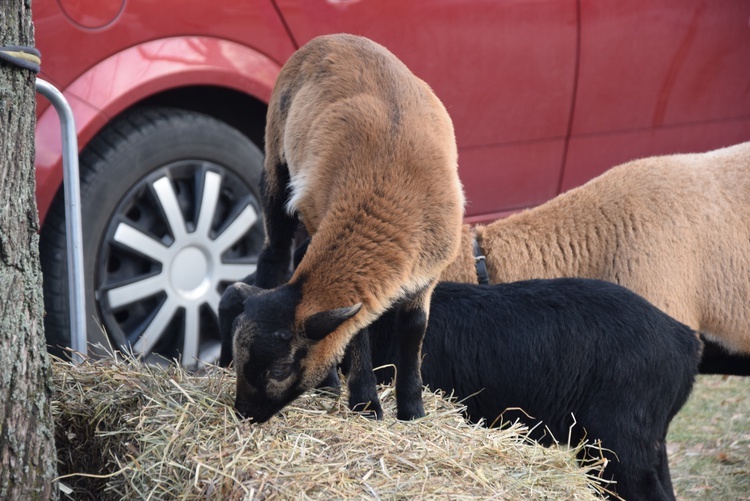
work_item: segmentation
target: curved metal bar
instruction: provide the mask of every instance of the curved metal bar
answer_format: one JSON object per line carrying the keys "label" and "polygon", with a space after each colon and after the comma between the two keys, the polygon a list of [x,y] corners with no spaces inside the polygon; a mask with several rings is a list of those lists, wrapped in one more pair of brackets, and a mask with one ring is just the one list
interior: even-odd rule
{"label": "curved metal bar", "polygon": [[87,344],[84,277],[79,169],[78,160],[78,147],[74,117],[68,102],[58,89],[44,80],[36,79],[36,91],[49,99],[59,116],[62,134],[62,150],[66,229],[70,316],[71,343],[74,363],[80,363],[87,352]]}

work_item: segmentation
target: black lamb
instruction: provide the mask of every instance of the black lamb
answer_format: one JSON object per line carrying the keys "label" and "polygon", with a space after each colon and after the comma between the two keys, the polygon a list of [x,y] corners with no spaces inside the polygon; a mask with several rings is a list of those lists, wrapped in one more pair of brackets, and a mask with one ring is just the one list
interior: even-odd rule
{"label": "black lamb", "polygon": [[[485,286],[440,282],[432,297],[429,321],[423,346],[422,383],[464,400],[471,421],[483,420],[490,426],[518,419],[532,428],[531,437],[546,446],[558,442],[576,444],[585,438],[590,443],[600,439],[608,461],[604,476],[617,482],[611,489],[627,500],[674,499],[665,443],[669,423],[688,398],[695,380],[702,346],[697,333],[659,310],[641,297],[621,286],[595,279],[570,279],[535,280]],[[390,312],[370,327],[373,367],[398,363],[398,343],[391,335],[395,312]],[[376,370],[379,382],[388,382],[393,376],[392,368]]]}

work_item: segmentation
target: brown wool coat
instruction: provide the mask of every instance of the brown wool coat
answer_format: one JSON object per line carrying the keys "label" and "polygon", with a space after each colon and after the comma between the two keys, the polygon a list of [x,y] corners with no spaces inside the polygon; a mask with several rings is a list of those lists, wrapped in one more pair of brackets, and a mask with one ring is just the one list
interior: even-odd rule
{"label": "brown wool coat", "polygon": [[[509,282],[531,278],[578,277],[602,279],[622,285],[636,292],[673,317],[735,352],[750,353],[750,142],[705,153],[663,156],[640,159],[617,166],[582,186],[565,193],[542,205],[476,229],[477,238],[484,253],[491,282]],[[444,272],[441,279],[464,282],[476,282],[470,227],[464,225],[460,255]]]}

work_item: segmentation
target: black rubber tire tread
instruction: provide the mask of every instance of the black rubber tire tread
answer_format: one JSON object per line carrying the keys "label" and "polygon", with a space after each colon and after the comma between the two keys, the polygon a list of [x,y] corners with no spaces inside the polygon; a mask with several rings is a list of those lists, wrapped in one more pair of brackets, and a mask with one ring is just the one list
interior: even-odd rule
{"label": "black rubber tire tread", "polygon": [[[131,154],[146,140],[166,130],[172,131],[200,129],[226,135],[249,157],[241,160],[248,168],[243,177],[250,179],[252,188],[259,199],[258,187],[263,163],[263,153],[247,137],[227,124],[207,115],[177,108],[145,107],[131,110],[116,119],[98,134],[80,154],[79,163],[82,207],[85,211],[86,201],[91,194],[98,176],[117,176],[121,174],[107,172],[113,158]],[[59,348],[70,346],[70,331],[64,198],[62,185],[48,210],[40,236],[40,248],[45,306],[45,331],[50,353],[60,356],[65,356],[65,351]],[[89,343],[100,343],[106,347],[110,342],[99,324],[94,306],[93,278],[86,276],[87,310],[87,331]],[[87,248],[87,237],[86,214],[82,214],[84,237],[83,248]],[[96,257],[85,255],[85,268],[96,266],[90,261]]]}

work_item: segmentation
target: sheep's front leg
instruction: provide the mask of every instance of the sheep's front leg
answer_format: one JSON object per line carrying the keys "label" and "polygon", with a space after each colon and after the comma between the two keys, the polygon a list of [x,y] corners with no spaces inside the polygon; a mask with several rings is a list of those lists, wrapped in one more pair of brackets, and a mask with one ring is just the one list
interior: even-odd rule
{"label": "sheep's front leg", "polygon": [[282,163],[278,163],[270,170],[264,171],[261,181],[261,192],[266,238],[258,260],[255,285],[261,288],[268,289],[274,288],[286,281],[292,257],[292,241],[298,225],[298,217],[289,215],[286,211],[286,203],[288,198],[287,187],[289,180],[289,174],[287,166]]}
{"label": "sheep's front leg", "polygon": [[400,353],[396,385],[397,409],[397,418],[401,420],[410,420],[425,416],[422,398],[421,359],[421,348],[429,317],[430,299],[436,283],[434,280],[430,285],[421,291],[413,298],[402,305],[397,325],[400,349]]}
{"label": "sheep's front leg", "polygon": [[337,367],[333,367],[328,373],[324,380],[316,386],[316,390],[323,395],[338,398],[341,392],[341,383],[338,375],[338,371]]}
{"label": "sheep's front leg", "polygon": [[354,411],[359,412],[369,418],[382,419],[383,413],[377,392],[377,382],[373,369],[369,333],[368,329],[362,329],[351,341],[347,349],[347,356],[349,367],[347,381],[349,392],[349,407]]}

